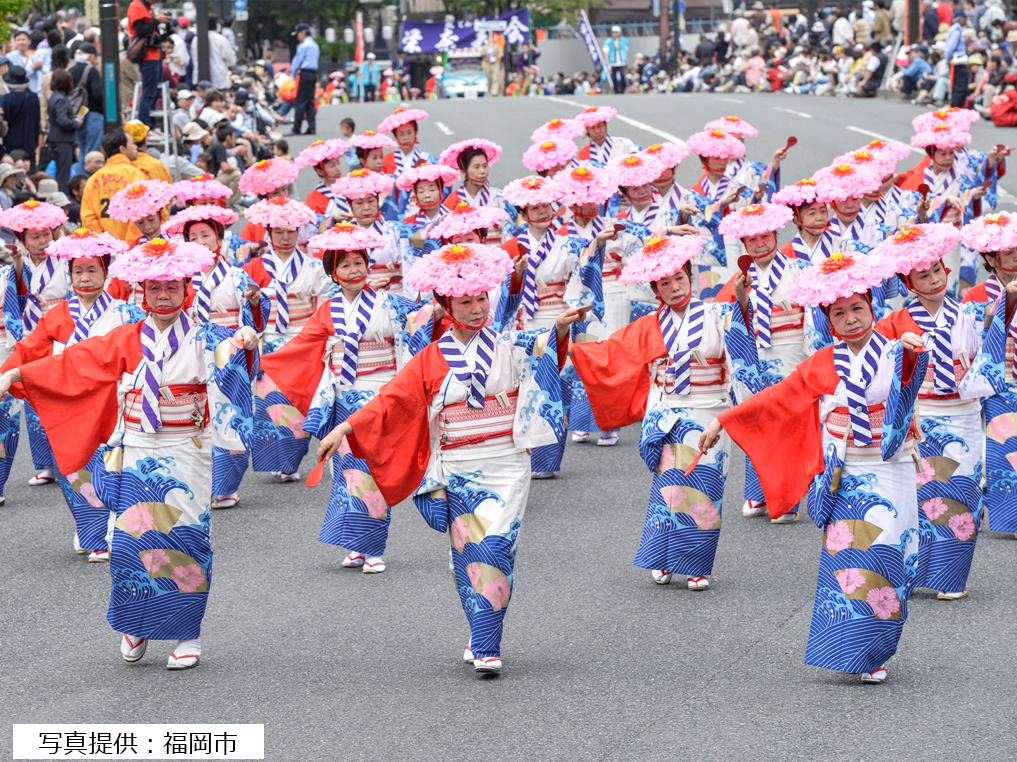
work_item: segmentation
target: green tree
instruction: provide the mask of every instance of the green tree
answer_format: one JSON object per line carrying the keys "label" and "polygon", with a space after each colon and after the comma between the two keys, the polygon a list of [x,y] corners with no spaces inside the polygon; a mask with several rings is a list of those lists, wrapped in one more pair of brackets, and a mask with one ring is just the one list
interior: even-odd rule
{"label": "green tree", "polygon": [[30,10],[33,5],[32,0],[0,0],[0,40],[6,41],[9,37],[15,22],[20,22],[22,17]]}

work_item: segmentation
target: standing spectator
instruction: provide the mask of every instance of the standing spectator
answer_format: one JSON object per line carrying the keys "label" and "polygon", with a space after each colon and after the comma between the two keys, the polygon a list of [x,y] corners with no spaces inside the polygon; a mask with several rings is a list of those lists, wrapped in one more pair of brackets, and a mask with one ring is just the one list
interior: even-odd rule
{"label": "standing spectator", "polygon": [[933,4],[932,0],[924,0],[923,5],[925,9],[922,24],[922,40],[929,45],[933,45],[938,32],[939,24],[939,16]]}
{"label": "standing spectator", "polygon": [[[151,120],[150,115],[159,95],[159,86],[162,81],[163,70],[162,57],[163,53],[161,43],[149,46],[139,67],[142,89],[138,111],[138,119],[148,125]],[[169,24],[171,19],[166,13],[162,12],[155,16],[151,13],[152,0],[132,0],[127,12],[128,28],[131,41],[152,36],[157,32],[161,24]]]}
{"label": "standing spectator", "polygon": [[379,69],[375,62],[376,57],[374,52],[367,53],[365,62],[361,64],[359,82],[362,94],[362,102],[372,102],[375,100],[379,74]]}
{"label": "standing spectator", "polygon": [[72,176],[83,172],[86,154],[98,151],[104,131],[104,121],[103,117],[104,101],[102,75],[100,75],[97,49],[89,42],[80,45],[74,55],[75,63],[69,70],[74,82],[75,88],[84,87],[87,93],[87,100],[85,104],[89,110],[85,117],[83,128],[78,132],[78,141],[80,148],[80,155],[72,170]]}
{"label": "standing spectator", "polygon": [[29,89],[37,95],[41,92],[41,81],[43,74],[44,63],[40,55],[30,50],[31,38],[25,30],[18,30],[13,34],[14,49],[6,54],[11,66],[17,66],[24,69],[29,82]]}
{"label": "standing spectator", "polygon": [[538,68],[534,66],[536,60],[539,56],[540,52],[535,46],[524,42],[517,57],[516,67],[520,77],[520,88],[523,95],[529,94],[529,85]]}
{"label": "standing spectator", "polygon": [[70,62],[69,50],[61,44],[52,50],[51,59],[51,69],[42,77],[40,97],[41,109],[41,130],[46,133],[48,129],[48,103],[53,91],[51,85],[52,75],[55,70],[66,70]]}
{"label": "standing spectator", "polygon": [[238,53],[236,36],[232,28],[233,19],[231,17],[222,21],[220,32],[222,35],[229,43],[233,49],[235,54]]}
{"label": "standing spectator", "polygon": [[76,114],[67,97],[74,86],[73,78],[65,68],[52,70],[51,85],[52,89],[48,109],[50,118],[49,129],[49,143],[53,152],[56,168],[55,178],[61,192],[68,193],[68,185],[71,178],[71,168],[74,161],[74,151],[77,140],[77,135],[84,122],[84,117]]}
{"label": "standing spectator", "polygon": [[890,15],[886,9],[886,0],[877,0],[875,6],[875,19],[872,26],[871,37],[873,41],[878,42],[885,47],[892,43],[894,35]]}
{"label": "standing spectator", "polygon": [[503,52],[501,47],[495,40],[493,35],[489,35],[487,44],[483,50],[482,67],[487,77],[488,89],[488,96],[495,97],[500,94],[502,74],[502,60]]}
{"label": "standing spectator", "polygon": [[742,49],[757,43],[758,37],[750,22],[746,17],[742,8],[737,8],[734,13],[735,17],[731,23],[731,36],[733,49],[728,53],[735,54]]}
{"label": "standing spectator", "polygon": [[305,116],[308,124],[307,135],[316,135],[315,89],[317,84],[320,52],[319,46],[310,34],[309,27],[306,23],[298,23],[294,29],[298,44],[291,62],[291,75],[297,79],[297,92],[294,107],[294,116],[292,136],[302,135],[302,128]]}
{"label": "standing spectator", "polygon": [[778,9],[778,4],[775,0],[771,3],[771,7],[768,13],[770,17],[770,23],[779,37],[783,24],[783,13]]}
{"label": "standing spectator", "polygon": [[[229,69],[237,63],[236,53],[224,36],[218,32],[219,22],[217,16],[209,16],[208,44],[209,54],[209,68],[211,80],[211,86],[224,91],[229,89],[231,84]],[[195,37],[191,44],[191,57],[197,60],[197,41]]]}
{"label": "standing spectator", "polygon": [[871,41],[870,34],[870,27],[869,22],[865,20],[862,7],[858,5],[854,12],[855,20],[852,26],[852,34],[855,44],[865,47],[868,47]]}
{"label": "standing spectator", "polygon": [[855,43],[851,24],[846,17],[842,16],[838,10],[834,9],[829,15],[833,22],[831,32],[833,45],[838,45],[844,48],[849,48],[853,47]]}
{"label": "standing spectator", "polygon": [[180,21],[187,21],[186,17],[182,17],[173,20],[173,31],[168,40],[172,47],[172,51],[167,54],[166,60],[170,73],[179,81],[184,79],[185,87],[188,83],[185,78],[188,71],[191,59],[189,45],[190,39],[185,39],[181,31],[185,26],[180,25]]}
{"label": "standing spectator", "polygon": [[179,30],[178,34],[183,41],[188,53],[188,61],[182,79],[188,87],[192,86],[195,81],[194,76],[195,62],[193,56],[190,55],[191,45],[195,37],[195,32],[190,27],[190,22],[187,17],[181,16],[177,20]]}
{"label": "standing spectator", "polygon": [[906,27],[907,0],[892,0],[889,10],[893,31],[899,33],[904,32]]}
{"label": "standing spectator", "polygon": [[611,29],[611,37],[606,40],[603,49],[607,59],[607,64],[610,68],[610,74],[615,94],[622,94],[625,90],[625,71],[627,66],[628,46],[628,40],[621,36],[621,27],[615,24]]}
{"label": "standing spectator", "polygon": [[769,20],[769,14],[766,13],[764,4],[759,0],[756,0],[751,7],[752,12],[749,18],[753,27],[757,32],[765,27]]}
{"label": "standing spectator", "polygon": [[29,79],[24,68],[19,65],[10,67],[3,79],[9,91],[6,95],[0,96],[0,108],[8,124],[8,133],[4,139],[4,146],[9,153],[19,149],[29,156],[30,172],[34,172],[40,146],[41,124],[41,108],[38,95],[30,91]]}
{"label": "standing spectator", "polygon": [[[711,42],[708,36],[704,34],[700,42],[695,51],[695,55],[699,66],[703,67],[712,64],[714,56],[716,51],[715,44]],[[718,38],[721,36],[718,34]]]}
{"label": "standing spectator", "polygon": [[968,94],[968,87],[969,77],[967,51],[963,35],[967,20],[965,11],[959,9],[952,13],[953,22],[947,33],[944,52],[944,57],[950,66],[950,106],[954,108],[963,108]]}

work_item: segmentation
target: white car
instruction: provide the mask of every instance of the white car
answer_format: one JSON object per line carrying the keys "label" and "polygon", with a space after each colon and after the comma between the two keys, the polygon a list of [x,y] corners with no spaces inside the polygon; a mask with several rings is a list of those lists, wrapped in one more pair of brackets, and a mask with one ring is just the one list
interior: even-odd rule
{"label": "white car", "polygon": [[487,93],[487,77],[481,66],[481,51],[476,51],[474,55],[462,56],[451,53],[447,62],[444,75],[439,79],[442,89],[443,96],[447,98],[472,98],[485,97]]}

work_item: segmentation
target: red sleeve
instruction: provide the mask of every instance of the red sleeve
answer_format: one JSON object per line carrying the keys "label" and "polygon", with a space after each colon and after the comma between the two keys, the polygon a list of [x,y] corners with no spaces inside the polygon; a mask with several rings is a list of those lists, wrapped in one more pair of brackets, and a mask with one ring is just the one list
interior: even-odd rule
{"label": "red sleeve", "polygon": [[428,410],[432,397],[440,388],[449,368],[437,345],[432,343],[419,353],[391,380],[384,385],[372,401],[346,419],[354,431],[347,439],[354,455],[367,461],[371,474],[389,505],[396,505],[415,492],[424,476],[430,456],[430,434]]}
{"label": "red sleeve", "polygon": [[989,300],[984,282],[967,290],[962,298],[962,303],[977,302],[988,302]]}
{"label": "red sleeve", "polygon": [[449,209],[454,209],[460,200],[457,189],[450,193],[443,203]]}
{"label": "red sleeve", "polygon": [[588,144],[581,147],[578,152],[577,157],[580,160],[590,160],[590,145]]}
{"label": "red sleeve", "polygon": [[568,234],[568,230],[567,225],[563,225],[565,226],[560,227],[555,231],[557,236],[564,236]]}
{"label": "red sleeve", "polygon": [[318,190],[314,189],[307,196],[304,203],[310,208],[318,214],[325,215],[329,201],[323,194],[321,194]]}
{"label": "red sleeve", "polygon": [[260,257],[256,257],[243,266],[243,270],[257,283],[260,288],[267,288],[271,282],[271,278],[265,269],[263,262]]}
{"label": "red sleeve", "polygon": [[592,343],[573,344],[571,353],[574,365],[585,387],[597,424],[603,432],[625,427],[642,419],[645,414],[651,380],[647,365],[654,360],[667,355],[656,314],[645,316],[617,331],[608,340]]}
{"label": "red sleeve", "polygon": [[329,336],[335,334],[331,316],[331,301],[324,301],[298,335],[277,351],[261,356],[261,366],[283,393],[304,416],[309,412],[323,369],[323,358]]}
{"label": "red sleeve", "polygon": [[924,169],[930,165],[930,158],[926,155],[918,164],[900,175],[896,181],[896,185],[904,190],[918,191],[918,185],[924,184]]}
{"label": "red sleeve", "polygon": [[266,231],[262,226],[249,222],[248,222],[241,232],[240,237],[247,241],[254,242],[259,242],[266,239]]}
{"label": "red sleeve", "polygon": [[394,152],[389,152],[383,156],[383,165],[382,172],[391,175],[396,172],[395,157]]}
{"label": "red sleeve", "polygon": [[833,362],[833,348],[827,347],[805,360],[783,381],[754,395],[747,400],[720,414],[718,419],[731,438],[751,459],[758,475],[771,518],[782,516],[795,508],[806,493],[814,476],[822,472],[824,465],[821,428],[819,418],[819,402],[821,395],[835,392],[838,381]]}
{"label": "red sleeve", "polygon": [[737,298],[734,288],[734,275],[713,298],[712,301],[716,303],[728,303],[735,302]]}
{"label": "red sleeve", "polygon": [[116,277],[111,278],[106,288],[107,293],[116,300],[129,301],[133,292],[133,285]]}
{"label": "red sleeve", "polygon": [[107,441],[115,429],[118,411],[117,387],[123,373],[135,370],[142,360],[140,334],[143,323],[115,327],[110,333],[69,347],[60,355],[52,356],[21,366],[25,396],[37,412],[46,431],[60,472],[68,474],[79,470],[85,466],[101,445]]}
{"label": "red sleeve", "polygon": [[[73,332],[74,328],[67,303],[65,302],[52,309],[44,315],[35,329],[26,337],[15,345],[11,354],[0,368],[1,373],[52,355],[54,342],[65,343]],[[15,384],[11,390],[15,397],[23,398],[24,392],[20,384]]]}
{"label": "red sleeve", "polygon": [[919,336],[924,335],[924,331],[920,328],[906,309],[901,309],[888,315],[876,324],[875,330],[886,338],[899,340],[903,334],[909,332],[918,334]]}

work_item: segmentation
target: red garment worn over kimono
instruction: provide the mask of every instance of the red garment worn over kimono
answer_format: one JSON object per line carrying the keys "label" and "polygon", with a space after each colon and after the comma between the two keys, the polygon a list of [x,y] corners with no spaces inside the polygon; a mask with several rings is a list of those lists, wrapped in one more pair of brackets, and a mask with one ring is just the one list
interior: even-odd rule
{"label": "red garment worn over kimono", "polygon": [[651,384],[651,378],[648,365],[655,360],[668,355],[656,313],[643,317],[617,331],[605,341],[572,345],[571,357],[586,390],[595,420],[602,431],[613,431],[640,421],[645,415]]}
{"label": "red garment worn over kimono", "polygon": [[931,163],[930,157],[926,154],[919,163],[899,176],[895,183],[900,188],[904,190],[918,191],[919,185],[925,184],[924,175],[924,171]]}
{"label": "red garment worn over kimono", "polygon": [[[428,410],[433,397],[438,393],[450,369],[437,343],[432,342],[409,361],[391,380],[387,382],[370,402],[347,418],[354,432],[346,438],[353,454],[367,461],[371,474],[389,505],[395,505],[413,494],[420,485],[430,459],[430,431]],[[558,343],[558,367],[563,369],[567,356],[569,340]]]}
{"label": "red garment worn over kimono", "polygon": [[903,309],[894,312],[888,315],[883,319],[876,323],[875,329],[882,335],[891,339],[899,339],[904,333],[909,332],[922,336],[926,333],[915,321],[907,309]]}
{"label": "red garment worn over kimono", "polygon": [[[330,200],[315,188],[309,193],[305,199],[304,204],[320,215],[325,215]],[[245,238],[247,236],[240,236]]]}
{"label": "red garment worn over kimono", "polygon": [[257,243],[266,240],[267,234],[266,229],[260,225],[248,221],[239,236],[247,241]]}
{"label": "red garment worn over kimono", "polygon": [[964,303],[976,302],[977,303],[990,301],[986,291],[985,281],[968,289],[962,297],[961,302]]}
{"label": "red garment worn over kimono", "polygon": [[[52,356],[54,342],[66,343],[74,331],[74,323],[70,315],[68,303],[66,301],[53,308],[42,317],[37,326],[29,335],[15,345],[11,354],[0,368],[0,374],[34,361]],[[21,383],[12,385],[10,392],[19,399],[24,399],[24,389]]]}

